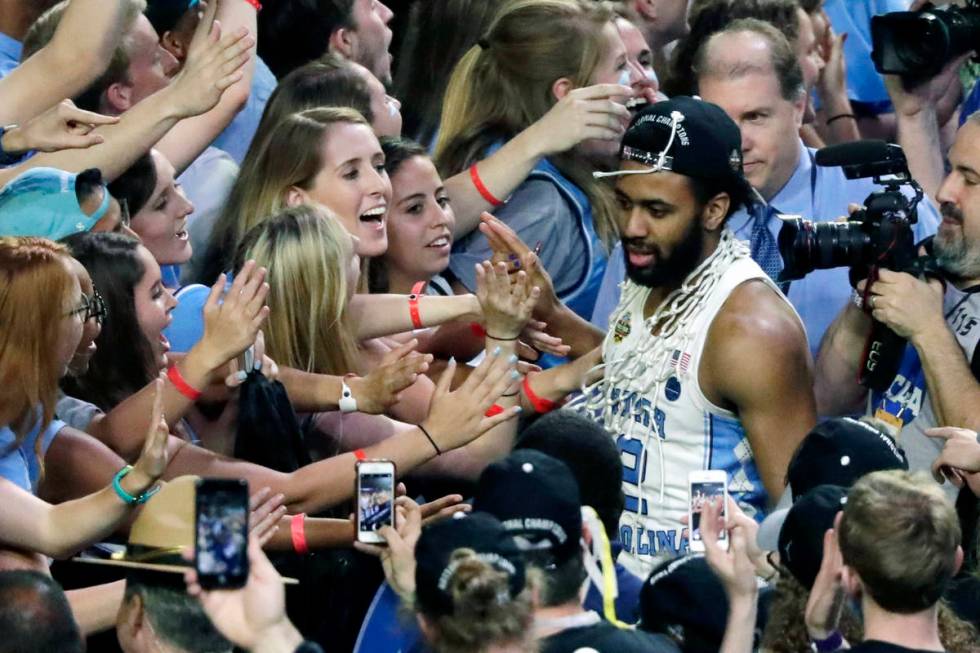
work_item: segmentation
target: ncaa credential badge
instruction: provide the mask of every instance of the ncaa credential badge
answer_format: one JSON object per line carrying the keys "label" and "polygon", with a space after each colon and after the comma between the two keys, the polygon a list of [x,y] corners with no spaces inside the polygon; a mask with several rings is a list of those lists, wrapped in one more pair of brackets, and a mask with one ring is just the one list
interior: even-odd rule
{"label": "ncaa credential badge", "polygon": [[616,323],[614,327],[613,339],[616,344],[620,343],[630,334],[631,328],[631,312],[626,312]]}

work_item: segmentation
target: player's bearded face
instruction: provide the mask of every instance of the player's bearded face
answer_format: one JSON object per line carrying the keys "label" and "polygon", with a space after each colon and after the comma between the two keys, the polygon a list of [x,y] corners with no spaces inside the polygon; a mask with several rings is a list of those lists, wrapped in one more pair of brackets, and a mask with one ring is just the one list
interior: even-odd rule
{"label": "player's bearded face", "polygon": [[[704,235],[699,219],[695,218],[690,220],[688,227],[679,240],[668,249],[663,244],[640,238],[623,238],[622,242],[625,260],[627,276],[635,283],[648,287],[679,286],[688,275],[697,267],[702,254]],[[633,262],[631,253],[635,255],[651,255],[653,260],[643,266]]]}

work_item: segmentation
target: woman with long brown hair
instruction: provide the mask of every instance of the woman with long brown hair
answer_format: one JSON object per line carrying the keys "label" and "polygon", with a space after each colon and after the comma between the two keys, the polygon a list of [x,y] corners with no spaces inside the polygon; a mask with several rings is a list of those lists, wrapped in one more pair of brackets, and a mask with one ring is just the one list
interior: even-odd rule
{"label": "woman with long brown hair", "polygon": [[[479,169],[471,166],[544,115],[561,100],[578,89],[601,84],[630,84],[637,72],[628,66],[625,48],[614,24],[612,10],[604,3],[585,0],[517,0],[502,7],[477,45],[470,49],[455,68],[446,93],[436,148],[436,163],[445,178],[469,169],[477,184]],[[507,201],[498,198],[495,214],[530,244],[541,243],[541,260],[551,275],[560,298],[582,316],[590,317],[607,257],[598,236],[613,237],[615,208],[610,191],[593,178],[592,171],[613,165],[619,141],[588,140],[541,161]],[[489,257],[490,247],[480,233],[470,233],[457,240],[450,269],[469,288],[474,282],[473,264]],[[624,126],[629,114],[623,106],[621,119]],[[615,116],[605,115],[602,120],[616,123]]]}

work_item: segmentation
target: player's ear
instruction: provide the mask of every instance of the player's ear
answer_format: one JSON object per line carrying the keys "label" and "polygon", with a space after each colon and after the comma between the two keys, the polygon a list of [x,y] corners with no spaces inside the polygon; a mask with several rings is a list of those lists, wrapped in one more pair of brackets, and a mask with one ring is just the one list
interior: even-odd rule
{"label": "player's ear", "polygon": [[731,200],[727,193],[719,193],[706,202],[702,214],[702,225],[705,230],[712,232],[721,230],[728,213]]}

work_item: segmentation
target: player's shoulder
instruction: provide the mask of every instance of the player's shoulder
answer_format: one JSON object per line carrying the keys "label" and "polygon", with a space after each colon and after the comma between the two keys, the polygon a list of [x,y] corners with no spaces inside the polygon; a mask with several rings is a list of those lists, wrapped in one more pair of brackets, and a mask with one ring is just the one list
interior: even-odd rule
{"label": "player's shoulder", "polygon": [[783,354],[788,351],[807,349],[806,335],[801,322],[789,303],[772,286],[760,279],[750,279],[738,285],[732,292],[719,311],[712,324],[709,335],[713,348],[736,353],[750,352],[768,357]]}

